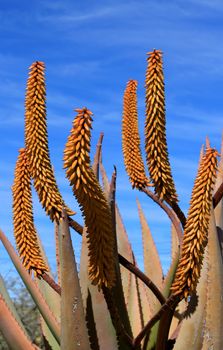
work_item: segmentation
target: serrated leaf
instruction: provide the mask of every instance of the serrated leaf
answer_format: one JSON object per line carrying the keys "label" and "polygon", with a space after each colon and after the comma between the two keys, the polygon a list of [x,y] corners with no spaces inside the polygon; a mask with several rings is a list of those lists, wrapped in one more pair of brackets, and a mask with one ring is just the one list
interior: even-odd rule
{"label": "serrated leaf", "polygon": [[[115,239],[115,245],[114,254],[115,262],[116,283],[111,289],[109,298],[110,300],[107,299],[108,295],[108,291],[104,294],[106,301],[107,305],[111,304],[110,305],[109,309],[113,323],[116,322],[115,328],[116,330],[116,334],[123,333],[122,328],[120,328],[118,319],[120,318],[126,333],[132,338],[132,333],[131,326],[127,310],[123,289],[121,276],[121,272],[119,262],[118,251],[116,223],[116,209],[115,205],[116,195],[116,169],[115,167],[112,177],[110,186],[109,197],[109,202],[111,210],[113,227],[113,232]],[[123,336],[118,336],[119,348],[123,350],[125,349],[129,349],[129,344],[126,344],[126,341]],[[114,317],[116,313],[116,321]]]}
{"label": "serrated leaf", "polygon": [[31,342],[24,331],[14,317],[0,293],[0,331],[10,348],[10,349],[15,350],[35,350],[40,349]]}
{"label": "serrated leaf", "polygon": [[0,276],[0,293],[2,296],[12,314],[20,326],[23,330],[24,332],[27,336],[28,338],[28,335],[24,326],[17,311],[13,302],[9,294],[5,285],[4,279],[3,279],[1,275]]}
{"label": "serrated leaf", "polygon": [[37,285],[32,279],[22,264],[13,247],[3,232],[0,229],[0,238],[16,269],[22,279],[34,301],[40,312],[54,336],[57,340],[59,344],[60,341],[60,326],[51,311],[49,307],[39,289]]}
{"label": "serrated leaf", "polygon": [[[132,251],[131,245],[129,241],[127,233],[125,229],[121,215],[118,207],[116,203],[116,228],[117,236],[118,252],[128,260],[133,263],[132,256],[133,252]],[[131,280],[131,278],[132,274],[125,267],[121,266],[120,266],[123,289],[123,290],[126,302],[128,304],[128,300],[129,294],[128,296]],[[100,161],[99,165],[103,183],[104,191],[106,195],[107,199],[109,196],[110,184],[104,167],[102,163]]]}
{"label": "serrated leaf", "polygon": [[[60,321],[60,308],[61,298],[59,294],[53,289],[42,279],[37,281],[39,287],[45,298],[47,302],[49,307],[59,323]],[[41,325],[42,331],[47,341],[53,350],[60,350],[60,346],[47,325],[43,318],[41,316]]]}
{"label": "serrated leaf", "polygon": [[207,247],[208,251],[208,274],[207,295],[206,312],[205,327],[204,344],[203,348],[204,350],[208,349],[223,350],[223,336],[222,338],[223,330],[223,273],[221,253],[218,239],[213,207],[212,207],[209,227],[208,236],[208,243]]}
{"label": "serrated leaf", "polygon": [[90,350],[90,347],[87,330],[82,299],[81,291],[79,281],[77,268],[71,240],[67,215],[63,208],[62,215],[62,221],[59,225],[59,236],[61,271],[61,348],[68,350],[78,350],[83,349]]}
{"label": "serrated leaf", "polygon": [[[88,251],[86,233],[86,226],[83,231],[82,240],[82,244],[80,262],[80,273],[79,271],[81,289],[84,307],[86,311],[87,307],[87,303],[89,292],[90,292],[93,311],[94,322],[96,326],[97,337],[100,349],[117,350],[117,346],[116,335],[104,297],[102,291],[99,292],[97,287],[93,286],[90,281],[88,277]],[[91,344],[91,349],[93,350],[94,344]],[[90,329],[89,332],[95,331]]]}
{"label": "serrated leaf", "polygon": [[186,350],[190,349],[197,350],[201,350],[202,348],[204,327],[205,313],[205,306],[207,299],[207,250],[206,250],[204,255],[203,264],[201,271],[201,275],[198,283],[197,288],[198,304],[194,313],[189,317],[183,320],[181,326],[180,331],[175,343],[174,350]]}
{"label": "serrated leaf", "polygon": [[[161,289],[163,280],[163,276],[162,267],[160,261],[159,255],[155,244],[149,227],[141,206],[139,201],[137,200],[138,211],[141,225],[142,238],[143,244],[144,267],[144,271],[147,276],[152,280],[159,289]],[[157,299],[149,289],[147,293],[150,302],[152,314],[155,312],[155,308],[157,304]]]}
{"label": "serrated leaf", "polygon": [[180,245],[178,236],[175,228],[173,224],[171,224],[171,253],[172,261],[175,257],[177,253],[178,254],[179,253]]}
{"label": "serrated leaf", "polygon": [[[223,182],[223,138],[222,136],[221,153],[220,160],[218,164],[218,171],[215,185],[214,194],[216,191],[220,186]],[[223,232],[223,200],[221,200],[216,207],[214,211],[215,215],[215,218],[216,224]]]}
{"label": "serrated leaf", "polygon": [[[162,292],[163,294],[167,299],[170,294],[170,288],[172,284],[179,261],[179,253],[180,255],[179,249],[177,253],[175,256],[172,260],[169,270],[164,280],[162,287]],[[158,333],[159,326],[159,322],[158,322],[152,327],[151,332],[148,344],[146,348],[146,350],[151,350],[155,346]],[[154,309],[154,313],[155,313],[159,310],[160,306],[159,302],[157,301],[155,306]],[[175,330],[175,327],[176,321],[174,317],[174,323],[172,326],[171,333],[174,327]]]}
{"label": "serrated leaf", "polygon": [[142,281],[138,279],[137,287],[138,289],[138,296],[139,300],[140,312],[142,315],[142,321],[143,326],[148,322],[153,315],[151,310],[151,306],[147,295],[147,288],[148,288]]}
{"label": "serrated leaf", "polygon": [[[60,306],[61,298],[60,296],[45,280],[36,278],[36,282],[48,305],[55,318],[56,318],[59,323],[60,321]],[[53,350],[60,350],[60,346],[56,339],[47,325],[43,318],[40,315],[41,330],[49,345]],[[40,250],[44,260],[49,270],[48,273],[53,278],[52,273],[47,256],[46,255],[42,242],[38,234],[37,233],[37,237]],[[58,226],[56,223],[57,228],[58,230]]]}
{"label": "serrated leaf", "polygon": [[[221,249],[222,260],[223,258],[223,200],[222,198],[214,210],[215,218],[217,229],[220,247]],[[219,170],[218,172],[216,181],[214,193],[215,193],[223,181],[223,137],[222,135],[221,153],[220,162],[219,160],[218,169]]]}
{"label": "serrated leaf", "polygon": [[[141,330],[143,326],[142,314],[141,312],[139,295],[138,294],[137,282],[137,278],[133,273],[131,277],[131,282],[129,288],[127,305],[128,309],[129,317],[131,324],[133,335],[135,338]],[[134,264],[134,255],[132,259],[133,261]]]}

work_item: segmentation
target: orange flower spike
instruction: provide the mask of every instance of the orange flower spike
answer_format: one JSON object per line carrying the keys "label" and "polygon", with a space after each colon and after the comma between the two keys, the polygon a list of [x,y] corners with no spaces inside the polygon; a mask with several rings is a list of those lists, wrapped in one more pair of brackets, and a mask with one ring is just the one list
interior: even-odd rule
{"label": "orange flower spike", "polygon": [[166,133],[165,104],[164,78],[163,74],[162,52],[159,50],[155,50],[149,53],[148,61],[148,65],[146,73],[146,80],[145,84],[146,90],[146,110],[145,133],[145,143],[146,157],[151,179],[155,187],[155,192],[160,198],[170,204],[174,202],[178,202],[177,194],[175,188],[174,182],[172,177],[167,148]]}
{"label": "orange flower spike", "polygon": [[218,152],[214,149],[208,147],[200,162],[197,176],[194,184],[187,221],[185,227],[181,255],[174,282],[171,288],[174,295],[175,294],[187,298],[195,289],[199,279],[203,258],[204,250],[207,244],[208,236],[208,230],[212,200],[212,193],[216,178],[217,168],[217,160]]}
{"label": "orange flower spike", "polygon": [[44,71],[45,69],[44,63],[37,61],[32,64],[30,68],[29,77],[27,82],[25,106],[26,107],[25,120],[25,142],[27,151],[27,155],[31,176],[34,180],[34,186],[38,194],[40,201],[46,212],[50,217],[52,221],[55,220],[58,222],[62,215],[62,208],[64,205],[68,215],[76,214],[65,205],[58,188],[50,160],[50,156],[49,152],[46,119],[46,95]]}
{"label": "orange flower spike", "polygon": [[87,228],[87,234],[89,253],[89,276],[93,284],[98,285],[99,288],[104,285],[110,288],[115,284],[115,266],[114,253],[115,241],[112,229],[112,222],[110,208],[98,181],[90,165],[90,159],[89,155],[90,149],[90,141],[91,135],[90,133],[92,121],[92,112],[85,108],[81,109],[76,109],[77,115],[74,120],[73,125],[64,150],[64,167],[66,170],[66,175],[70,182],[70,184],[73,188],[73,192],[79,204],[85,220],[85,224]]}
{"label": "orange flower spike", "polygon": [[33,270],[35,275],[41,276],[44,272],[49,271],[45,263],[41,254],[38,242],[37,234],[34,226],[33,219],[32,201],[31,192],[31,183],[30,174],[28,168],[26,153],[25,149],[23,148],[19,150],[19,154],[15,170],[15,176],[14,183],[12,187],[13,197],[13,212],[14,234],[18,251],[21,258],[26,269]]}
{"label": "orange flower spike", "polygon": [[141,189],[146,187],[150,184],[146,176],[142,157],[140,147],[140,141],[138,127],[137,101],[136,88],[137,90],[137,81],[131,79],[127,84],[127,86],[124,95],[123,109],[122,128],[122,146],[124,158],[125,167],[128,174],[131,183],[133,188]]}

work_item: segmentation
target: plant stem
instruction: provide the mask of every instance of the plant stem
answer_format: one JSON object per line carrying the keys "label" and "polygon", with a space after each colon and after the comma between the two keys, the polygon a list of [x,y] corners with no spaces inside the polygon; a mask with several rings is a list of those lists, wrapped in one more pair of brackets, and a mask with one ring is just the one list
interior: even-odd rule
{"label": "plant stem", "polygon": [[46,282],[47,283],[51,286],[49,287],[53,288],[60,296],[61,294],[61,288],[47,273],[45,273],[41,276]]}
{"label": "plant stem", "polygon": [[141,342],[145,335],[148,334],[148,333],[155,324],[155,323],[159,321],[161,317],[165,312],[166,310],[170,310],[174,311],[175,308],[179,301],[179,297],[174,295],[170,296],[167,301],[162,306],[158,312],[152,317],[134,340],[133,343],[133,348],[137,348],[137,347]]}
{"label": "plant stem", "polygon": [[213,207],[215,208],[218,204],[222,198],[223,196],[223,181],[215,193],[213,197]]}
{"label": "plant stem", "polygon": [[[160,291],[152,281],[140,270],[134,265],[125,258],[120,254],[119,255],[118,253],[119,263],[125,267],[130,271],[136,275],[139,279],[145,283],[156,296],[158,300],[159,300],[161,304],[164,304],[166,300],[165,298]],[[81,235],[82,235],[83,231],[83,227],[82,226],[78,224],[78,229],[77,231],[74,227],[77,225],[70,224],[70,220],[72,220],[70,217],[69,220],[70,227],[74,229],[75,231]]]}
{"label": "plant stem", "polygon": [[120,264],[121,264],[130,271],[136,275],[141,281],[145,283],[148,288],[152,291],[157,298],[161,304],[161,305],[165,304],[166,300],[166,299],[160,291],[152,281],[139,269],[133,264],[126,259],[121,255],[120,254],[118,255]]}
{"label": "plant stem", "polygon": [[175,212],[163,202],[159,199],[157,195],[156,195],[151,191],[147,189],[142,189],[142,193],[143,192],[146,194],[156,203],[164,210],[170,219],[176,230],[179,240],[180,244],[182,242],[183,234],[181,223]]}

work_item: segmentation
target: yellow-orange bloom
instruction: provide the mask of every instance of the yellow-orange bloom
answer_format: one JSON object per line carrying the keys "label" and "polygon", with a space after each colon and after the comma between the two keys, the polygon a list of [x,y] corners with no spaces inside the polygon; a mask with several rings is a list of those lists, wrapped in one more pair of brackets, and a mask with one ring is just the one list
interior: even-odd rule
{"label": "yellow-orange bloom", "polygon": [[93,284],[97,284],[99,288],[104,285],[110,288],[114,285],[115,279],[115,267],[114,254],[115,240],[112,229],[112,222],[110,209],[108,203],[96,177],[90,165],[90,159],[89,155],[90,149],[90,133],[92,121],[92,112],[85,108],[76,110],[78,114],[74,120],[72,129],[65,147],[64,154],[64,168],[66,168],[66,175],[73,187],[73,192],[81,208],[85,220],[85,224],[88,232],[87,236],[89,252],[89,276]]}
{"label": "yellow-orange bloom", "polygon": [[150,176],[155,188],[155,192],[160,198],[170,204],[178,201],[174,183],[171,172],[168,154],[166,136],[165,102],[164,82],[162,60],[162,54],[160,50],[155,50],[149,54],[148,63],[146,74],[146,80],[145,84],[146,90],[146,111],[145,134],[145,145],[147,160]]}
{"label": "yellow-orange bloom", "polygon": [[122,130],[122,148],[123,150],[125,167],[130,179],[133,188],[138,188],[139,190],[149,185],[149,182],[146,176],[142,157],[140,147],[140,140],[138,128],[137,98],[136,92],[137,86],[137,81],[131,79],[127,84],[127,86],[124,95],[123,107]]}
{"label": "yellow-orange bloom", "polygon": [[215,149],[207,148],[205,154],[200,162],[197,176],[194,184],[187,221],[185,227],[181,255],[174,282],[171,288],[173,293],[186,298],[195,290],[200,274],[204,251],[207,244],[208,236],[208,230],[212,200],[212,195],[214,184],[216,179],[217,165],[217,157],[218,153]]}
{"label": "yellow-orange bloom", "polygon": [[26,269],[33,270],[35,275],[41,276],[45,271],[49,271],[42,257],[39,246],[38,242],[37,233],[34,226],[33,219],[32,201],[31,192],[31,183],[30,174],[28,168],[26,153],[25,149],[23,148],[19,150],[19,154],[15,170],[15,176],[14,183],[12,187],[13,197],[13,212],[14,234],[18,251],[21,258]]}
{"label": "yellow-orange bloom", "polygon": [[25,141],[30,172],[31,176],[34,180],[34,186],[38,194],[40,201],[46,212],[50,217],[52,221],[56,219],[57,223],[62,216],[62,208],[64,205],[69,216],[75,214],[65,205],[58,188],[51,164],[48,145],[46,117],[46,95],[44,71],[45,67],[43,62],[36,61],[31,66],[29,76],[27,83],[25,105],[26,109],[25,116]]}

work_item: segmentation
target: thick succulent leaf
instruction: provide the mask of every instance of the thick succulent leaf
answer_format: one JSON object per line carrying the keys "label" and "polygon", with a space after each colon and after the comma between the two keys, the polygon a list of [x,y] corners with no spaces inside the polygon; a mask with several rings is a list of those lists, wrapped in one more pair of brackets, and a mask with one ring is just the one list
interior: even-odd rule
{"label": "thick succulent leaf", "polygon": [[9,294],[5,285],[4,279],[3,279],[1,275],[0,276],[0,293],[2,297],[6,303],[13,316],[16,320],[27,336],[28,338],[28,335],[23,324],[12,300]]}
{"label": "thick succulent leaf", "polygon": [[153,315],[151,310],[151,306],[148,298],[147,291],[148,287],[146,287],[144,283],[140,280],[138,278],[137,283],[137,289],[139,302],[140,310],[142,317],[142,324],[144,325],[150,320]]}
{"label": "thick succulent leaf", "polygon": [[173,224],[171,224],[171,253],[172,261],[173,261],[176,255],[177,254],[179,253],[180,245],[178,236],[175,228]]}
{"label": "thick succulent leaf", "polygon": [[56,254],[56,260],[57,272],[57,276],[58,284],[60,285],[61,274],[60,267],[60,262],[59,245],[59,227],[56,221],[54,223],[54,231]]}
{"label": "thick succulent leaf", "polygon": [[[84,228],[82,238],[82,245],[80,263],[80,273],[79,271],[81,289],[84,307],[86,312],[91,313],[86,316],[87,320],[94,318],[94,322],[88,323],[90,340],[91,344],[91,349],[93,350],[95,345],[95,341],[90,335],[95,332],[94,328],[96,328],[98,342],[100,349],[117,350],[117,343],[115,331],[102,291],[99,292],[97,287],[92,285],[88,277],[88,251],[86,233],[86,228]],[[92,309],[94,310],[89,309],[89,296],[90,294]],[[96,336],[94,334],[94,339]]]}
{"label": "thick succulent leaf", "polygon": [[205,330],[203,350],[209,349],[222,350],[223,348],[223,336],[222,338],[223,330],[223,273],[221,253],[218,239],[216,225],[215,221],[213,208],[212,207],[208,236],[208,274],[207,297],[206,309]]}
{"label": "thick succulent leaf", "polygon": [[[128,239],[128,236],[123,223],[120,212],[116,203],[116,230],[117,236],[118,252],[131,262],[133,262],[132,259],[132,250],[131,245]],[[128,300],[128,296],[131,280],[132,273],[122,266],[120,266],[122,282],[124,294],[126,302],[126,304]],[[99,165],[102,178],[104,191],[106,195],[107,199],[109,197],[110,185],[105,169],[102,163],[100,161]]]}
{"label": "thick succulent leaf", "polygon": [[[60,306],[61,298],[59,294],[53,289],[49,286],[49,285],[45,280],[36,278],[36,282],[48,305],[51,311],[54,315],[58,322],[60,322]],[[59,344],[47,325],[43,318],[40,316],[41,327],[43,334],[45,337],[47,341],[53,350],[59,350],[60,348]],[[52,272],[41,240],[38,234],[38,242],[40,249],[42,255],[47,266],[49,270],[48,274],[52,277]],[[58,230],[58,224],[54,224],[56,225]]]}
{"label": "thick succulent leaf", "polygon": [[108,177],[106,173],[106,171],[101,161],[100,160],[99,167],[102,179],[104,192],[106,196],[107,200],[109,196],[110,187],[110,183]]}
{"label": "thick succulent leaf", "polygon": [[[141,329],[144,322],[148,320],[151,314],[151,311],[149,307],[149,301],[146,294],[147,290],[141,281],[137,281],[135,276],[124,267],[120,266],[123,289],[130,321],[132,327],[133,335],[136,336]],[[118,249],[119,253],[126,258],[129,262],[135,263],[134,255],[128,237],[127,233],[125,229],[121,215],[117,205],[116,206],[116,226]],[[104,189],[105,192],[109,193],[109,189],[110,187],[108,178],[105,170],[102,163],[100,161],[100,170],[102,178]]]}
{"label": "thick succulent leaf", "polygon": [[179,260],[180,254],[180,252],[179,249],[175,256],[172,260],[172,261],[166,276],[165,277],[163,284],[162,291],[163,295],[167,298],[170,294],[170,288],[174,279],[175,275]]}
{"label": "thick succulent leaf", "polygon": [[75,258],[71,240],[67,215],[63,208],[62,217],[62,221],[59,225],[59,245],[61,268],[61,348],[68,350],[90,349],[90,347],[87,330],[80,286]]}
{"label": "thick succulent leaf", "polygon": [[135,338],[141,330],[143,326],[142,311],[141,312],[140,302],[137,285],[137,279],[135,275],[132,275],[128,295],[128,302],[127,302],[129,317],[131,324],[133,335]]}
{"label": "thick succulent leaf", "polygon": [[17,321],[14,317],[1,295],[0,296],[0,331],[10,348],[10,349],[15,350],[35,350],[40,349],[36,346],[31,343],[26,334]]}
{"label": "thick succulent leaf", "polygon": [[92,301],[90,292],[88,289],[88,295],[86,305],[86,320],[87,324],[88,332],[91,348],[92,349],[96,350],[100,350],[99,344],[96,327],[94,316]]}
{"label": "thick succulent leaf", "polygon": [[[133,257],[132,259],[133,253],[132,248],[128,238],[128,236],[124,226],[120,212],[117,205],[116,206],[116,228],[117,236],[118,252],[123,256],[129,261],[133,263]],[[120,266],[123,289],[126,302],[127,302],[130,285],[131,283],[132,273],[122,266]]]}
{"label": "thick succulent leaf", "polygon": [[[179,259],[179,253],[180,255],[179,249],[177,253],[175,256],[172,260],[169,270],[163,282],[162,291],[163,294],[167,299],[170,294],[170,288],[174,279],[175,274],[177,267]],[[146,349],[149,350],[153,349],[156,343],[157,336],[158,334],[159,322],[158,322],[152,327],[151,331],[148,344]],[[179,321],[174,318],[171,327],[171,334],[178,322]],[[154,309],[153,313],[156,313],[159,309],[161,304],[157,301],[155,306]]]}
{"label": "thick succulent leaf", "polygon": [[[149,300],[147,296],[147,288],[144,283],[140,280],[132,273],[130,282],[131,282],[129,287],[127,304],[129,316],[132,328],[133,335],[135,338],[147,322],[148,322],[152,315],[151,308]],[[130,259],[137,268],[137,264],[133,253],[131,259]]]}
{"label": "thick succulent leaf", "polygon": [[[175,250],[175,256],[172,257],[172,259],[170,267],[166,276],[163,283],[162,292],[165,297],[168,298],[170,294],[170,288],[174,279],[175,274],[179,260],[180,252],[178,246],[176,245],[174,249],[173,244],[172,242],[172,251],[173,253]],[[179,322],[179,320],[174,316],[172,320],[170,330],[170,334],[172,334],[175,330]],[[182,307],[181,307],[183,303],[181,302],[179,306],[178,304],[178,309],[181,313],[182,310]],[[179,239],[178,238],[177,236],[176,238],[173,233],[172,241],[173,243],[174,239],[175,238]],[[158,330],[158,325],[159,324],[155,325],[155,329]],[[157,337],[157,333],[156,335],[155,339]]]}
{"label": "thick succulent leaf", "polygon": [[207,267],[208,269],[207,262],[207,249],[204,255],[203,265],[201,271],[201,275],[197,287],[197,291],[198,303],[196,307],[195,312],[191,315],[183,320],[182,323],[179,334],[175,343],[174,350],[189,350],[187,349],[200,350],[204,348],[202,348],[204,328],[205,314],[205,307],[207,299]]}
{"label": "thick succulent leaf", "polygon": [[33,299],[40,312],[54,336],[57,340],[59,344],[60,341],[60,326],[51,311],[43,296],[38,287],[22,264],[13,247],[3,232],[0,229],[0,238],[16,269],[22,279]]}
{"label": "thick succulent leaf", "polygon": [[[112,288],[110,294],[110,301],[107,300],[108,292],[104,293],[105,298],[108,306],[108,302],[112,301],[109,308],[110,313],[113,318],[113,325],[115,320],[114,315],[115,314],[117,315],[117,319],[121,319],[123,325],[125,330],[130,337],[132,337],[132,333],[131,326],[127,310],[123,289],[121,276],[121,272],[119,262],[118,252],[116,224],[116,209],[115,205],[116,197],[116,167],[112,176],[109,194],[109,202],[112,214],[113,232],[115,239],[115,248],[114,252],[115,262],[116,283]],[[119,347],[124,350],[125,348],[128,349],[129,347],[123,337],[119,337]],[[116,320],[116,333],[119,333],[119,321]],[[122,333],[122,328],[120,330]]]}
{"label": "thick succulent leaf", "polygon": [[[144,267],[144,271],[147,276],[152,280],[159,289],[162,287],[163,276],[162,267],[160,261],[159,255],[155,244],[149,227],[141,206],[139,201],[137,200],[138,211],[141,225],[142,237],[143,245]],[[157,303],[157,299],[152,292],[148,289],[148,296],[151,306],[151,310],[154,314]]]}
{"label": "thick succulent leaf", "polygon": [[[221,200],[216,207],[214,211],[215,215],[215,219],[218,233],[219,241],[221,249],[222,259],[223,257],[223,199],[221,199]],[[215,192],[223,182],[223,138],[222,136],[221,155],[220,160],[218,166],[218,167],[219,173],[218,171],[215,187]]]}
{"label": "thick succulent leaf", "polygon": [[[58,322],[60,322],[60,317],[61,299],[60,295],[53,289],[42,279],[37,281],[39,287],[42,293],[43,294],[48,305]],[[60,348],[59,344],[47,325],[43,318],[41,316],[41,328],[44,335],[49,344],[53,350],[59,350]]]}

